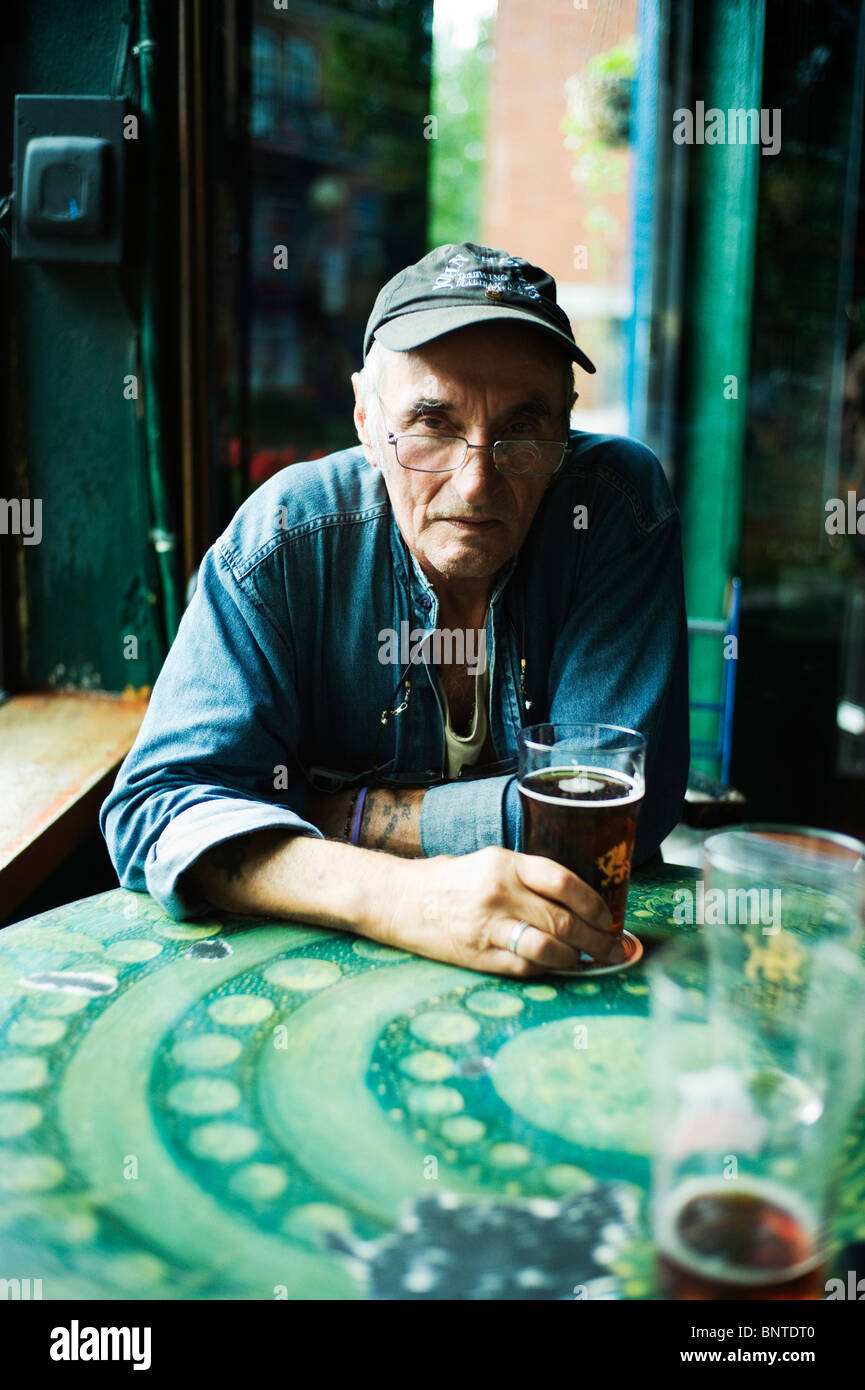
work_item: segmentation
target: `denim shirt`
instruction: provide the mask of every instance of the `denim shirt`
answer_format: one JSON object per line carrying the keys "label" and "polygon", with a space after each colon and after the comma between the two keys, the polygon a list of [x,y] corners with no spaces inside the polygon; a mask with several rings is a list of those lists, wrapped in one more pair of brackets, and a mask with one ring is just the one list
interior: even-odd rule
{"label": "denim shirt", "polygon": [[[393,697],[405,666],[381,662],[383,631],[433,630],[438,622],[438,598],[397,529],[381,474],[357,447],[282,470],[250,495],[201,561],[196,588],[156,682],[138,735],[100,812],[100,825],[122,887],[148,892],[177,920],[213,910],[178,880],[206,850],[236,835],[277,827],[322,837],[306,818],[312,769],[331,769],[333,788],[356,779],[377,761],[384,775],[445,776],[444,720],[434,667],[422,660],[409,668],[409,702],[382,727],[381,713],[403,702]],[[679,515],[657,458],[636,440],[572,431],[564,465],[544,495],[520,550],[496,575],[486,632],[490,731],[498,760],[514,759],[520,727],[540,722],[597,721],[635,728],[648,737],[645,798],[638,821],[635,864],[651,856],[681,816],[689,762],[686,628]],[[448,782],[426,790],[419,815],[423,854],[464,854],[491,845],[521,848],[521,811],[514,772]],[[520,681],[520,656],[525,655],[524,697]]]}

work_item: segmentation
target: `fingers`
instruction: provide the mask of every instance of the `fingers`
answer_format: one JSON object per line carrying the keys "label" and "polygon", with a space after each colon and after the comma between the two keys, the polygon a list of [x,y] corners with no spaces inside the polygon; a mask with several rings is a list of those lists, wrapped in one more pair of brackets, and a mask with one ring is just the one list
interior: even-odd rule
{"label": "fingers", "polygon": [[618,964],[625,958],[618,933],[611,932],[612,918],[608,908],[599,895],[584,882],[555,862],[541,857],[514,853],[514,865],[518,879],[527,891],[524,898],[521,894],[516,908],[525,920],[552,937],[561,945],[566,945],[576,951],[582,950],[603,963]]}
{"label": "fingers", "polygon": [[525,886],[542,895],[560,903],[597,930],[609,930],[612,924],[612,916],[600,895],[581,879],[553,860],[539,856],[514,852],[514,866],[518,877]]}
{"label": "fingers", "polygon": [[580,967],[580,951],[536,926],[528,925],[519,938],[515,953],[509,949],[509,941],[518,921],[502,918],[497,920],[492,929],[491,938],[497,956],[505,955],[511,957],[507,973],[526,974],[518,964],[521,960],[539,968],[537,974],[548,970],[572,970]]}
{"label": "fingers", "polygon": [[547,973],[547,969],[520,955],[515,955],[507,950],[495,950],[485,954],[483,968],[484,973],[492,973],[503,976],[521,979],[529,979],[541,977]]}

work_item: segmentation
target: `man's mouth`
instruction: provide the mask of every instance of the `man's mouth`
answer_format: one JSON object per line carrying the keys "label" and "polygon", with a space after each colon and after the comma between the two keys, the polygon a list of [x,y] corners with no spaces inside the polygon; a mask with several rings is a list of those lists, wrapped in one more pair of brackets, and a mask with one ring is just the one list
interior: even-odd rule
{"label": "man's mouth", "polygon": [[501,523],[496,518],[440,518],[449,524],[459,529],[464,529],[468,531],[482,530]]}

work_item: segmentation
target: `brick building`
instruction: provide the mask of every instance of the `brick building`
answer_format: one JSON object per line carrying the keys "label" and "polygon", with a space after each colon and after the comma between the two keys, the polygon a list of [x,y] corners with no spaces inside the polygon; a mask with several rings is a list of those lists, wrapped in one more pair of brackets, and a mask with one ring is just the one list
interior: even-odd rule
{"label": "brick building", "polygon": [[[587,428],[591,418],[603,428],[626,429],[623,376],[625,359],[623,323],[631,313],[632,293],[628,236],[629,156],[622,106],[627,99],[626,85],[612,81],[605,89],[592,76],[589,61],[620,47],[637,32],[637,0],[620,0],[578,9],[574,0],[499,0],[494,35],[495,53],[489,93],[482,240],[538,262],[553,273],[576,336],[599,369],[594,378],[577,371],[580,400],[576,411]],[[619,144],[603,138],[613,132],[597,125],[599,100],[602,116],[611,99],[619,107]],[[592,133],[574,139],[562,127],[569,113],[592,123]],[[582,179],[573,177],[579,162]]]}

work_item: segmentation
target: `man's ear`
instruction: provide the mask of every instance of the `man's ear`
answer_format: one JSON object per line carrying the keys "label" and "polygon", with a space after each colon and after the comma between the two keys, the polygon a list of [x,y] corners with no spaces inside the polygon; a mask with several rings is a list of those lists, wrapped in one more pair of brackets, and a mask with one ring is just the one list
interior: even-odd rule
{"label": "man's ear", "polygon": [[350,379],[354,395],[354,403],[353,418],[357,434],[361,443],[366,443],[365,435],[366,415],[360,392],[360,372],[353,372]]}
{"label": "man's ear", "polygon": [[358,438],[364,449],[364,453],[368,463],[373,467],[377,467],[369,435],[367,410],[361,392],[359,371],[351,374],[351,380],[355,401],[353,413],[353,419]]}

